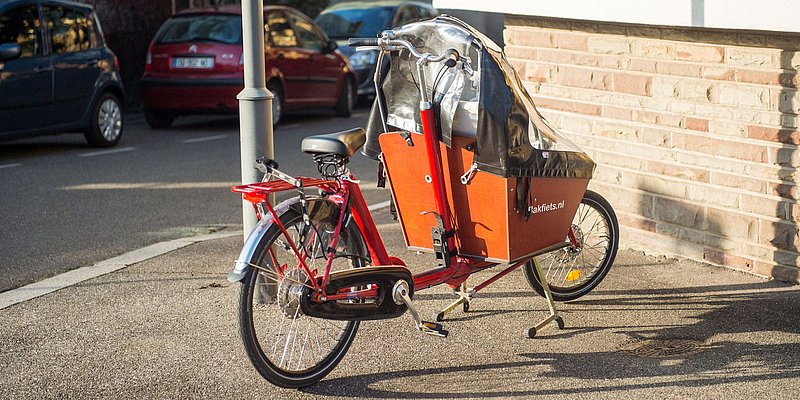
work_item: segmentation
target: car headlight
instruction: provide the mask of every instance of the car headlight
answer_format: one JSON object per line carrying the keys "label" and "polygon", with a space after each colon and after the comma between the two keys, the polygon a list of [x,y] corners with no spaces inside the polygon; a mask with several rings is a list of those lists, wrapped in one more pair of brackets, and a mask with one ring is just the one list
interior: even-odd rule
{"label": "car headlight", "polygon": [[375,64],[377,56],[377,50],[365,50],[363,51],[357,51],[349,57],[350,64],[354,68],[363,68]]}

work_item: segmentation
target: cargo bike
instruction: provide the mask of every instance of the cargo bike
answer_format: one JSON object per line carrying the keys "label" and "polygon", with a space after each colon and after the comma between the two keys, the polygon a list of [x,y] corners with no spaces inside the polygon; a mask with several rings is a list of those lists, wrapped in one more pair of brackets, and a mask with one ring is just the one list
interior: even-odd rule
{"label": "cargo bike", "polygon": [[[232,188],[254,206],[259,222],[247,240],[228,280],[242,283],[239,304],[240,332],[249,358],[261,375],[276,386],[295,388],[311,385],[326,376],[343,358],[351,344],[361,321],[394,318],[409,312],[418,331],[445,338],[448,333],[440,322],[460,305],[465,313],[478,292],[519,267],[533,289],[548,300],[549,316],[528,330],[529,338],[554,321],[563,330],[564,322],[555,310],[554,301],[569,301],[588,293],[603,279],[615,259],[619,235],[615,212],[604,198],[586,188],[596,166],[586,154],[555,130],[538,112],[518,77],[496,44],[468,25],[452,17],[442,16],[383,32],[379,38],[351,39],[351,45],[375,47],[381,58],[390,53],[392,65],[384,78],[378,70],[374,79],[379,93],[366,128],[306,137],[301,144],[302,151],[314,156],[321,178],[295,177],[279,170],[275,160],[259,159],[256,166],[265,174],[263,181]],[[389,255],[354,176],[347,168],[348,161],[360,148],[364,154],[379,160],[380,175],[387,178],[407,247],[432,254],[433,267],[414,275],[400,258]],[[446,283],[458,298],[431,321],[423,319],[413,300],[416,292]],[[481,284],[469,288],[466,281],[472,273],[501,265],[506,267]],[[273,206],[272,194],[294,190],[298,195]]]}

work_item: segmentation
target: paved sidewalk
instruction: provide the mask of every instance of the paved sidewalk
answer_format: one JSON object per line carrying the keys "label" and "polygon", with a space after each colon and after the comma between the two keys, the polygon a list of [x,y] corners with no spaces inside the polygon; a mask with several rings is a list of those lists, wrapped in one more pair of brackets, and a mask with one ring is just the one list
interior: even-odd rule
{"label": "paved sidewalk", "polygon": [[[673,398],[768,399],[795,398],[800,389],[800,288],[698,263],[646,256],[634,251],[621,251],[609,276],[594,292],[575,302],[560,305],[567,329],[548,328],[535,339],[526,338],[526,330],[546,315],[546,303],[529,289],[520,270],[480,293],[467,314],[456,311],[444,325],[451,331],[447,340],[424,336],[414,330],[409,317],[364,323],[344,361],[323,382],[302,391],[275,389],[251,367],[238,337],[236,321],[238,286],[225,280],[242,243],[239,236],[199,242],[0,311],[0,399],[83,398],[412,398],[435,399],[502,398],[627,398],[648,399]],[[428,257],[405,251],[397,224],[385,222],[381,229],[393,253],[401,255],[415,271],[424,268]],[[424,315],[432,315],[453,299],[445,286],[419,293],[417,303]],[[472,280],[473,285],[492,273],[485,271]]]}

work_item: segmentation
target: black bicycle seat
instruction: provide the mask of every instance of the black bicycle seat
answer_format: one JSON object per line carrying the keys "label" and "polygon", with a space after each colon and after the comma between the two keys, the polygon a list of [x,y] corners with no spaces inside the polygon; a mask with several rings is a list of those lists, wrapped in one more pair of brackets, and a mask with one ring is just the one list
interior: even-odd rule
{"label": "black bicycle seat", "polygon": [[345,157],[350,157],[366,142],[366,134],[364,128],[355,128],[350,130],[341,132],[319,135],[310,136],[303,139],[301,145],[301,150],[306,153],[313,154],[336,154]]}

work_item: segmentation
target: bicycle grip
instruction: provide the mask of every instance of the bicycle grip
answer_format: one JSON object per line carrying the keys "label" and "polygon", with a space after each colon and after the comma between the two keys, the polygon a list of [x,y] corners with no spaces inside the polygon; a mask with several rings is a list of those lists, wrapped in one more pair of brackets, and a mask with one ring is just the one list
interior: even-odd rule
{"label": "bicycle grip", "polygon": [[349,46],[353,47],[360,46],[378,46],[379,42],[379,38],[350,38],[348,41]]}

